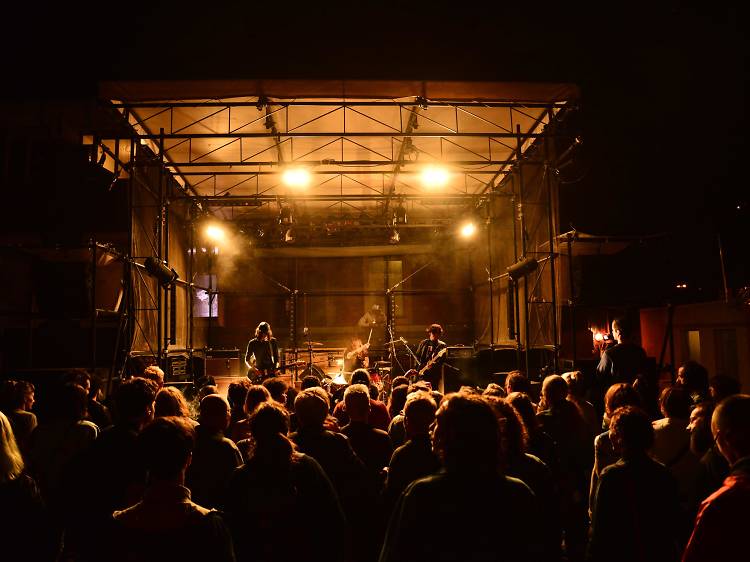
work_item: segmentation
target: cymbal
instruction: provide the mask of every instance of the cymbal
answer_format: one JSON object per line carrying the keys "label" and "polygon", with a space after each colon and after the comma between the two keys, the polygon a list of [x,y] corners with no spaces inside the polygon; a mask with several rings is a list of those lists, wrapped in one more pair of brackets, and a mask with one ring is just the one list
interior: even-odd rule
{"label": "cymbal", "polygon": [[322,346],[325,345],[321,342],[308,342],[309,345],[316,346]]}

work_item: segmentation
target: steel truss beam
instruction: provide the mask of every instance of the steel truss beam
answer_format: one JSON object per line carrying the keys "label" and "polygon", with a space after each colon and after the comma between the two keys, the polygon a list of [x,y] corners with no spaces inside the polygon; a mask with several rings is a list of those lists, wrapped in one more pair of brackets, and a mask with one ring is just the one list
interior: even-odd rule
{"label": "steel truss beam", "polygon": [[[223,108],[240,107],[258,107],[258,101],[218,101],[214,102],[186,101],[179,102],[161,101],[153,102],[111,102],[112,107],[125,110],[149,108],[157,109],[162,108],[206,108],[219,107]],[[463,102],[451,101],[436,101],[426,100],[426,107],[457,107],[527,109],[538,109],[561,108],[567,106],[569,102],[520,102],[486,101],[467,101]],[[278,100],[268,99],[268,106],[291,107],[317,106],[324,107],[412,107],[416,101],[354,101],[340,102],[305,100]]]}

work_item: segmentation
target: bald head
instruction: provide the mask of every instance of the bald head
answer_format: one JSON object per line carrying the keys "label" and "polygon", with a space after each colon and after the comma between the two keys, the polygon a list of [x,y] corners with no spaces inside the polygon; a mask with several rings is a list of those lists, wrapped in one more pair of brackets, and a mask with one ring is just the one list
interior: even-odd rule
{"label": "bald head", "polygon": [[229,403],[223,396],[216,394],[211,394],[204,397],[200,403],[200,424],[205,427],[213,431],[225,431],[228,427],[231,420],[230,407]]}
{"label": "bald head", "polygon": [[729,397],[722,401],[714,411],[711,422],[712,433],[720,451],[731,465],[740,458],[750,455],[750,395],[738,394]]}

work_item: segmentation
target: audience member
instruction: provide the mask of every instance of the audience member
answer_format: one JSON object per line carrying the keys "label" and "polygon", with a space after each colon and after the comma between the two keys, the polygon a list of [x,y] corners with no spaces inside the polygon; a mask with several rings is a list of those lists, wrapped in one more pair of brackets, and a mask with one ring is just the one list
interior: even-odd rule
{"label": "audience member", "polygon": [[373,427],[368,420],[370,413],[370,401],[369,392],[366,386],[361,384],[352,384],[345,390],[344,401],[350,422],[340,430],[348,439],[354,451],[367,467],[377,475],[388,465],[393,449],[387,432]]}
{"label": "audience member", "polygon": [[94,422],[102,431],[112,425],[112,417],[108,407],[101,402],[102,392],[102,380],[97,376],[90,376],[90,389],[88,394],[89,398],[88,403],[88,414],[90,421]]}
{"label": "audience member", "polygon": [[[323,560],[338,562],[344,557],[342,535],[346,528],[344,517],[332,486],[320,466],[313,458],[295,451],[294,445],[288,438],[288,413],[280,404],[269,402],[260,405],[251,417],[251,429],[256,445],[252,456],[245,465],[237,469],[230,480],[224,508],[233,533],[238,561],[274,560],[281,562],[299,562],[303,560]],[[297,396],[297,407],[306,400],[318,400],[304,391]],[[294,537],[290,540],[289,527],[295,523]],[[331,540],[332,531],[337,539]]]}
{"label": "audience member", "polygon": [[676,484],[665,467],[648,456],[648,451],[653,443],[653,428],[646,414],[638,407],[626,406],[615,410],[611,420],[611,434],[617,448],[622,451],[622,459],[603,470],[594,494],[592,526],[589,553],[592,562],[641,561],[665,562],[676,561],[679,555],[679,524],[681,519],[678,505]]}
{"label": "audience member", "polygon": [[389,463],[385,488],[386,503],[390,507],[411,482],[437,472],[441,466],[440,460],[433,451],[430,439],[430,428],[434,422],[437,406],[430,394],[424,391],[418,391],[409,395],[404,410],[404,427],[407,439],[406,443],[395,449]]}
{"label": "audience member", "polygon": [[219,394],[219,390],[217,385],[211,384],[206,384],[208,385],[201,386],[196,397],[198,405],[202,399],[209,395],[214,394]]}
{"label": "audience member", "polygon": [[68,383],[60,388],[52,404],[51,419],[47,422],[38,425],[29,438],[28,446],[29,470],[38,483],[43,495],[52,507],[60,507],[63,473],[67,465],[77,453],[87,448],[98,436],[99,430],[95,424],[86,420],[88,398],[84,389],[76,384]]}
{"label": "audience member", "polygon": [[266,387],[259,385],[251,385],[247,390],[245,394],[245,401],[243,408],[244,418],[236,422],[231,424],[226,433],[229,438],[236,443],[245,439],[251,438],[250,425],[249,419],[255,410],[260,404],[271,400],[271,396]]}
{"label": "audience member", "polygon": [[220,505],[226,485],[235,468],[241,465],[243,460],[238,447],[230,440],[224,436],[231,419],[230,404],[222,396],[214,394],[205,397],[200,404],[199,424],[195,429],[195,446],[192,456],[192,461],[186,473],[187,487],[191,490],[193,499],[201,505],[208,507],[215,507]]}
{"label": "audience member", "polygon": [[505,380],[505,389],[506,395],[516,392],[521,392],[531,396],[531,386],[530,382],[523,372],[518,370],[513,370],[508,373]]}
{"label": "audience member", "polygon": [[747,507],[750,503],[750,395],[738,394],[725,398],[714,411],[711,422],[712,433],[717,447],[731,467],[730,473],[720,488],[703,502],[692,533],[683,557],[683,562],[694,562],[710,560],[737,560],[743,557],[741,553],[747,551],[746,533],[747,529]]}
{"label": "audience member", "polygon": [[496,383],[489,383],[483,391],[482,395],[486,396],[490,396],[500,398],[504,398],[507,396],[506,392],[502,386]]}
{"label": "audience member", "polygon": [[[500,474],[499,425],[493,410],[482,398],[468,395],[452,394],[447,396],[439,408],[432,439],[434,447],[447,471],[412,482],[400,497],[390,521],[380,558],[381,562],[402,561],[471,560],[524,561],[539,560],[540,552],[531,521],[538,521],[539,515],[536,500],[527,486],[518,480]],[[513,540],[498,542],[499,532]]]}
{"label": "audience member", "polygon": [[553,474],[557,474],[558,466],[557,453],[556,446],[552,438],[545,432],[541,428],[536,416],[535,406],[528,394],[520,392],[513,392],[506,397],[509,402],[519,414],[523,422],[528,436],[527,443],[527,452],[537,457],[549,467]]}
{"label": "audience member", "polygon": [[158,392],[155,399],[154,414],[155,417],[183,417],[189,425],[196,426],[196,422],[192,419],[190,410],[187,401],[181,391],[177,388],[173,386],[164,386]]}
{"label": "audience member", "polygon": [[[589,489],[589,509],[592,509],[593,496],[601,473],[606,467],[618,461],[621,457],[621,452],[617,450],[608,429],[597,436],[594,441],[594,462]],[[628,383],[618,383],[611,386],[605,394],[605,406],[603,424],[608,428],[610,423],[610,418],[619,407],[629,406],[641,407],[640,395]]]}
{"label": "audience member", "polygon": [[676,384],[684,389],[690,396],[693,406],[695,406],[709,398],[709,379],[707,369],[701,364],[693,360],[689,360],[678,368]]}
{"label": "audience member", "polygon": [[314,375],[306,375],[302,380],[300,386],[300,390],[305,390],[309,388],[320,386],[320,380]]}
{"label": "audience member", "polygon": [[18,381],[13,383],[12,392],[9,392],[8,405],[6,414],[11,424],[18,445],[23,453],[27,454],[28,441],[31,434],[37,426],[37,419],[35,414],[31,411],[33,407],[35,399],[35,388],[32,383],[25,381]]}
{"label": "audience member", "polygon": [[3,520],[0,526],[0,543],[3,559],[8,561],[21,560],[40,561],[55,560],[59,549],[59,543],[50,523],[41,495],[34,480],[25,471],[24,461],[16,442],[10,420],[0,411],[0,503],[3,513]]}
{"label": "audience member", "polygon": [[153,381],[157,386],[159,391],[164,385],[165,379],[165,375],[163,370],[156,365],[151,365],[146,367],[140,377],[149,380]]}
{"label": "audience member", "polygon": [[734,377],[723,374],[717,374],[709,380],[709,395],[714,404],[719,404],[723,399],[741,392],[741,383]]}
{"label": "audience member", "polygon": [[103,432],[90,448],[81,452],[72,463],[66,479],[68,519],[68,529],[66,539],[70,538],[82,561],[98,562],[104,549],[109,548],[105,541],[105,529],[112,512],[130,507],[141,500],[146,483],[146,470],[137,440],[139,432],[154,418],[154,403],[158,387],[152,380],[135,377],[120,384],[114,395],[114,425]]}
{"label": "audience member", "polygon": [[520,416],[510,403],[501,398],[487,397],[488,403],[492,406],[501,428],[499,445],[505,474],[517,478],[525,483],[534,493],[541,507],[540,520],[534,524],[541,534],[540,542],[543,546],[543,558],[548,561],[559,560],[561,543],[561,529],[559,511],[559,500],[552,472],[538,457],[526,453],[527,433]]}
{"label": "audience member", "polygon": [[699,404],[691,410],[688,428],[690,432],[690,450],[700,461],[693,506],[697,507],[707,497],[720,487],[729,473],[729,465],[717,447],[711,431],[711,421],[714,410],[714,402],[707,401]]}
{"label": "audience member", "polygon": [[404,427],[403,409],[406,402],[409,391],[409,387],[405,385],[401,385],[392,389],[388,403],[388,409],[391,420],[388,427],[388,432],[394,447],[398,447],[404,443],[406,438]]}
{"label": "audience member", "polygon": [[228,386],[227,393],[227,399],[230,405],[231,411],[231,421],[230,426],[242,420],[246,419],[246,415],[244,411],[244,407],[247,393],[252,384],[250,380],[246,378],[239,379],[241,380],[231,382]]}
{"label": "audience member", "polygon": [[[378,400],[369,399],[371,408],[369,422],[373,427],[387,431],[391,420],[388,409],[384,403]],[[349,418],[346,411],[345,402],[342,400],[336,404],[333,411],[333,415],[337,420],[340,427],[342,427],[349,423]],[[364,369],[357,369],[352,373],[351,384],[364,384],[368,389],[371,382],[368,372]]]}
{"label": "audience member", "polygon": [[695,500],[696,489],[700,468],[699,458],[690,451],[690,432],[688,428],[691,404],[690,397],[682,387],[673,386],[664,389],[659,398],[660,411],[664,417],[652,423],[654,430],[654,443],[650,453],[653,458],[664,465],[670,472],[677,483],[680,502],[683,509],[687,512],[693,508],[692,504]]}
{"label": "audience member", "polygon": [[327,430],[324,425],[328,415],[329,404],[322,388],[314,387],[299,393],[295,402],[295,406],[299,427],[290,437],[300,451],[314,458],[320,465],[332,483],[352,528],[353,538],[353,547],[359,547],[358,554],[364,555],[361,549],[370,544],[370,536],[378,531],[373,526],[379,514],[377,507],[377,483],[364,463],[355,453],[348,439],[345,435]]}
{"label": "audience member", "polygon": [[191,501],[191,493],[185,486],[185,477],[194,447],[193,429],[183,417],[164,417],[156,419],[143,429],[136,440],[149,475],[148,485],[142,500],[131,507],[113,513],[114,523],[113,540],[103,553],[103,558],[124,562],[134,560],[147,562],[169,560],[204,562],[208,560],[231,562],[235,561],[230,534],[218,512],[203,507]]}
{"label": "audience member", "polygon": [[262,384],[269,392],[272,399],[283,406],[286,406],[286,396],[288,389],[287,383],[280,377],[272,377],[264,380]]}
{"label": "audience member", "polygon": [[593,458],[593,438],[577,407],[567,399],[568,387],[564,379],[556,374],[545,377],[542,387],[540,408],[545,408],[536,415],[540,426],[555,442],[559,463],[556,475],[559,483],[561,506],[561,514],[565,536],[566,552],[570,560],[582,560],[585,550],[587,524],[588,488]]}
{"label": "audience member", "polygon": [[593,436],[600,432],[601,424],[593,404],[585,399],[585,388],[581,371],[566,372],[562,375],[568,386],[569,393],[567,399],[577,406],[584,420],[590,429]]}

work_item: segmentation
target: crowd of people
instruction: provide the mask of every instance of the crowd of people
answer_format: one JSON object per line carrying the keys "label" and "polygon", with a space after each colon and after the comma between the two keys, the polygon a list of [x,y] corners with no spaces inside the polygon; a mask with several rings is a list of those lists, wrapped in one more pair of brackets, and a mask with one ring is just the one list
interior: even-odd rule
{"label": "crowd of people", "polygon": [[290,561],[311,560],[371,562],[466,560],[551,561],[670,561],[735,560],[744,546],[742,531],[750,498],[750,396],[742,394],[736,379],[720,375],[710,378],[702,366],[691,361],[680,368],[676,382],[665,386],[659,394],[657,414],[652,411],[635,375],[615,353],[592,385],[580,371],[547,376],[537,392],[520,370],[485,388],[465,387],[444,396],[424,383],[395,377],[387,402],[381,402],[366,370],[354,371],[349,385],[332,393],[313,375],[302,380],[299,390],[277,377],[256,385],[244,378],[230,384],[226,399],[214,385],[204,385],[189,400],[177,387],[165,385],[163,371],[153,366],[119,384],[105,405],[95,379],[84,370],[72,371],[47,399],[48,412],[37,421],[34,385],[24,381],[4,381],[0,393],[0,501],[4,515],[0,531],[0,559],[63,561]]}

